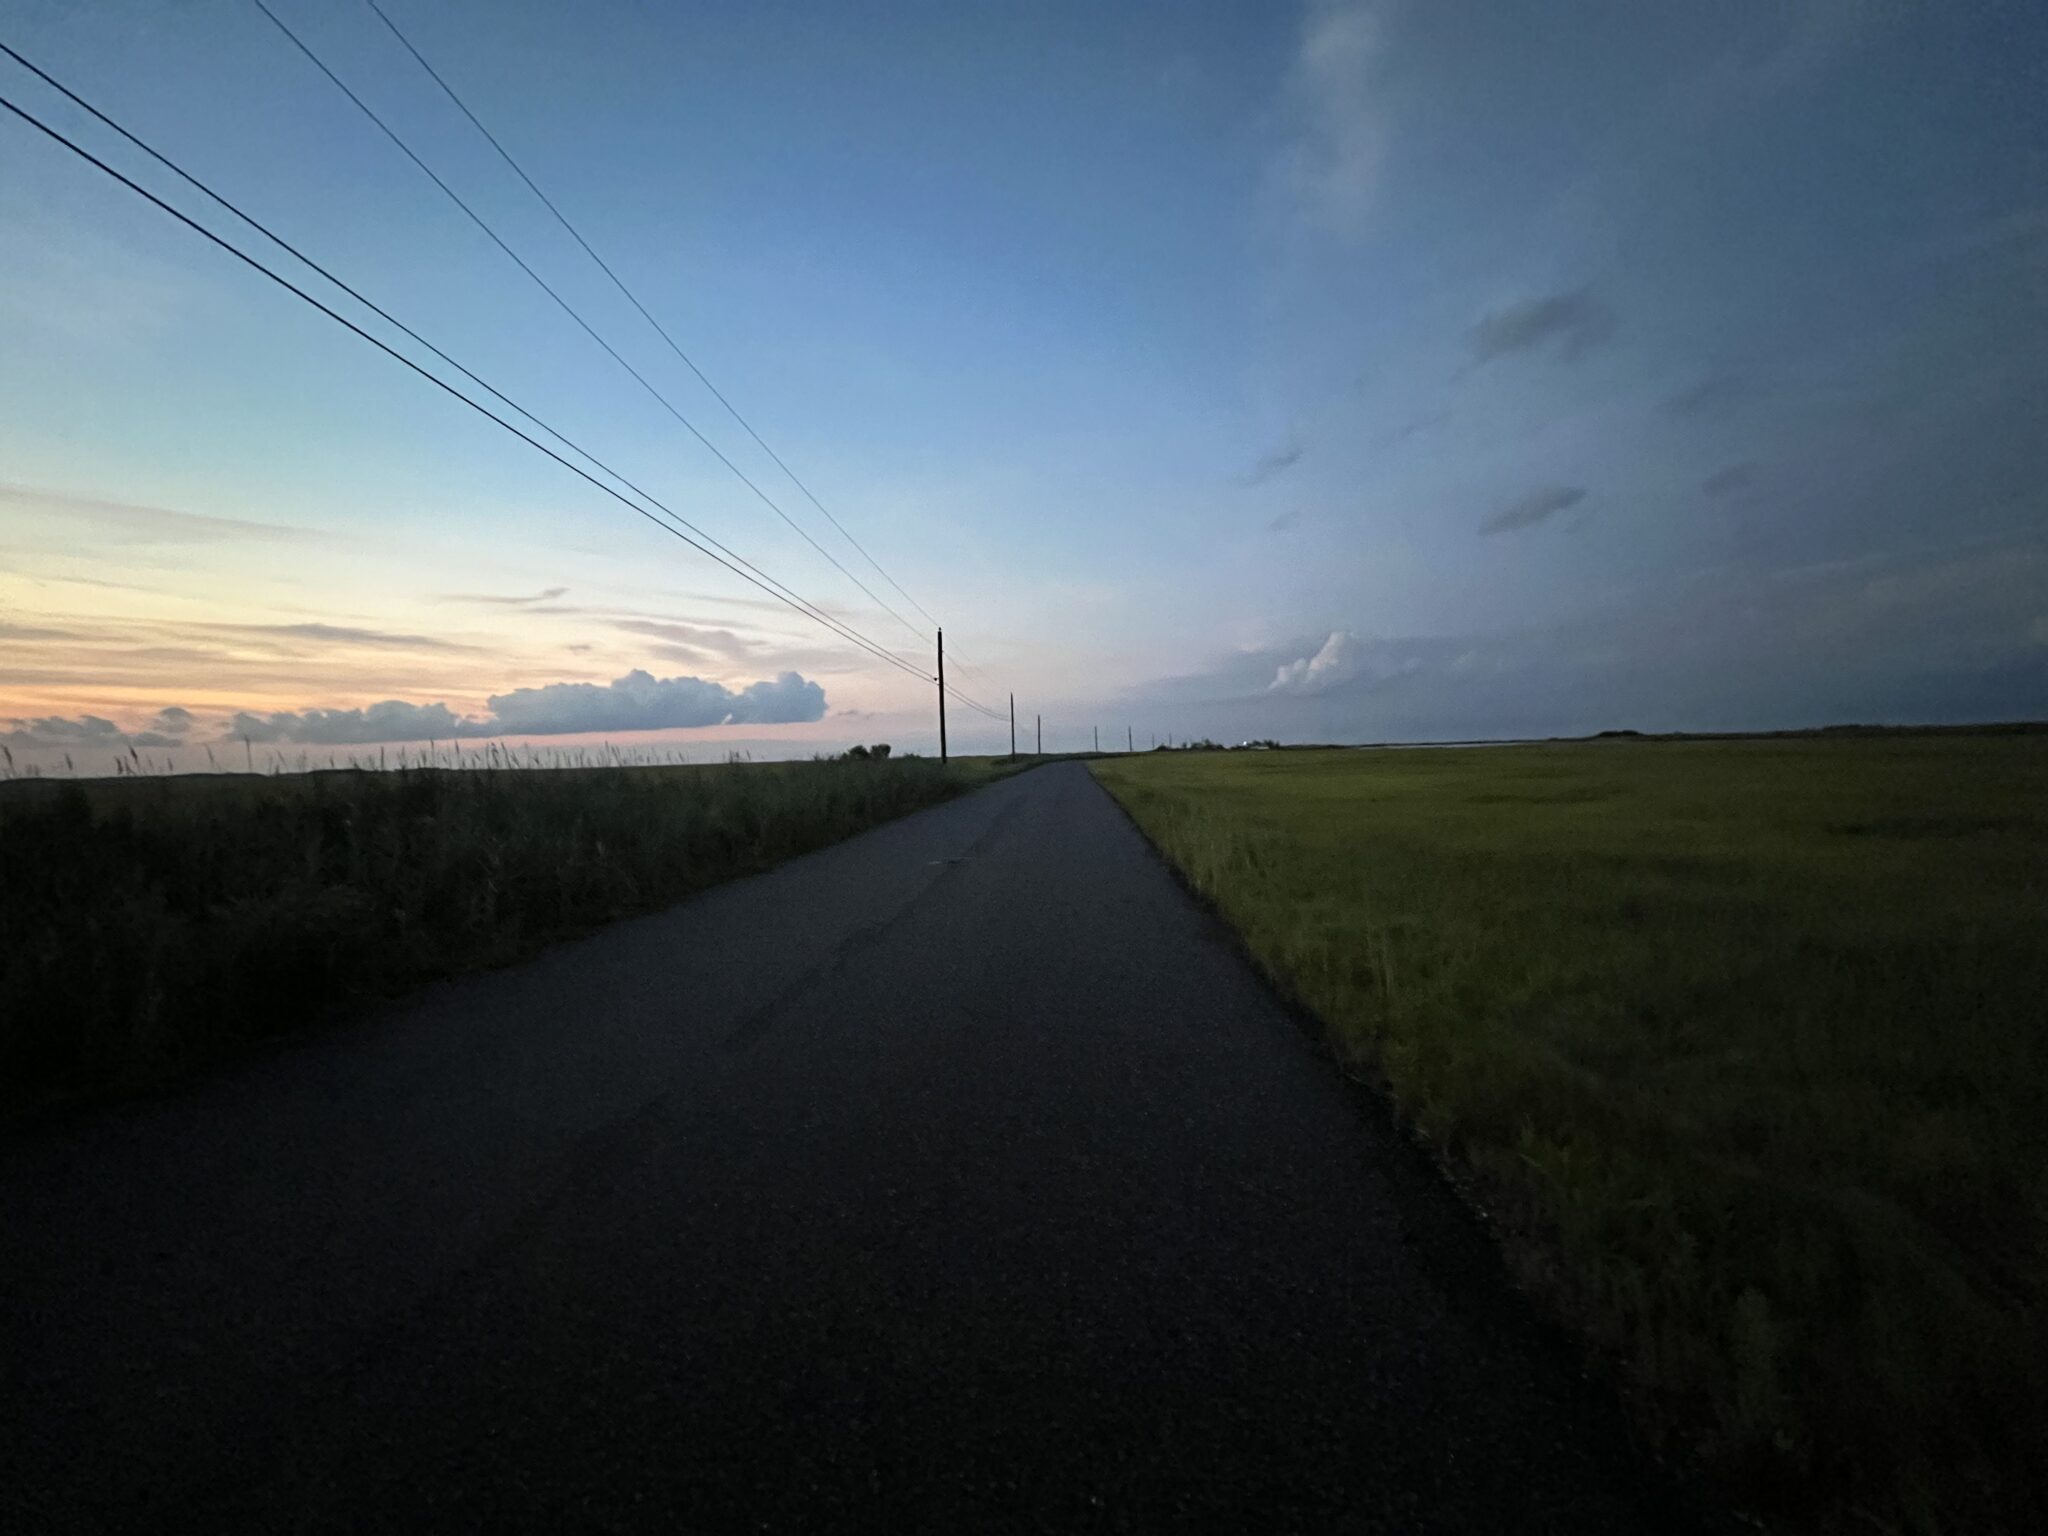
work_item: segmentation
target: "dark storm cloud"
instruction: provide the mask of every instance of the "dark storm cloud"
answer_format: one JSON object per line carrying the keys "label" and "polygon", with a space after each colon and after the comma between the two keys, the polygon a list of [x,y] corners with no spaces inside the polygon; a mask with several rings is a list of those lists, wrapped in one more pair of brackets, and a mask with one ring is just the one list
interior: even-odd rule
{"label": "dark storm cloud", "polygon": [[2048,621],[2039,596],[2048,582],[2048,545],[1988,543],[1942,553],[1753,568],[1717,566],[1639,594],[1635,600],[1558,623],[1506,631],[1375,637],[1343,629],[1222,656],[1201,673],[1157,680],[1131,691],[1127,707],[1228,710],[1230,734],[1330,741],[1440,740],[1576,734],[1621,726],[1647,730],[1729,730],[1810,726],[1849,721],[1908,723],[2041,718],[2048,713]]}
{"label": "dark storm cloud", "polygon": [[1470,343],[1475,364],[1483,364],[1511,354],[1552,348],[1561,360],[1572,361],[1606,341],[1616,327],[1613,313],[1591,293],[1589,286],[1528,300],[1488,313],[1472,328]]}
{"label": "dark storm cloud", "polygon": [[1582,502],[1588,493],[1584,487],[1549,486],[1537,488],[1521,496],[1489,517],[1480,525],[1479,532],[1484,535],[1494,535],[1536,525],[1557,513]]}

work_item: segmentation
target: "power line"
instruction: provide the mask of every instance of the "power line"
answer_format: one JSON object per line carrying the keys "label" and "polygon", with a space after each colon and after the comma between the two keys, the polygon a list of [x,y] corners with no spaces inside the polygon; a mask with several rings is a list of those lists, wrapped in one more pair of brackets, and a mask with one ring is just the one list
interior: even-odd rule
{"label": "power line", "polygon": [[[822,515],[907,602],[935,626],[939,622],[853,535],[741,413],[647,308],[607,261],[603,258],[554,202],[539,186],[433,65],[424,56],[376,0],[366,0],[366,4],[419,66],[488,143],[498,155],[664,342],[748,435]],[[495,233],[426,167],[412,151],[387,127],[295,36],[277,18],[261,0],[256,2],[300,49],[380,127],[467,213],[497,241]],[[837,568],[922,641],[926,638],[899,613],[884,603],[868,588],[837,562],[832,562]],[[971,678],[987,681],[985,675],[967,659],[956,653],[953,659],[957,667]],[[768,503],[799,533],[804,532],[772,501]],[[542,287],[566,310],[568,306],[543,282]],[[734,467],[714,447],[713,452],[730,468]],[[762,494],[745,475],[740,475],[758,495]],[[539,278],[520,260],[520,266],[539,282]],[[824,555],[824,550],[806,535],[806,539]],[[499,243],[509,256],[513,254],[500,239]],[[703,441],[702,435],[692,425],[691,430]],[[674,413],[664,398],[661,402]],[[569,311],[581,324],[581,317]]]}
{"label": "power line", "polygon": [[999,723],[1005,722],[1008,717],[1002,713],[979,703],[966,696],[949,684],[946,691],[950,696],[974,709],[984,716]]}
{"label": "power line", "polygon": [[270,8],[265,0],[250,0],[305,57],[426,176],[570,318],[759,499],[872,601],[922,641],[922,633],[834,557],[609,343],[458,194],[302,40]]}
{"label": "power line", "polygon": [[805,608],[678,528],[667,523],[367,331],[218,234],[190,217],[1,94],[0,105],[62,146],[397,361],[652,523],[789,607],[824,624],[849,641],[923,682],[934,679],[850,628]]}
{"label": "power line", "polygon": [[[674,528],[466,395],[203,225],[174,207],[2,95],[0,104],[59,144],[366,341],[646,519],[782,603],[869,654],[924,682],[934,679],[806,599],[699,528],[479,376],[203,182],[1,41],[0,50],[68,99],[452,367],[538,428],[657,508],[682,527]],[[947,693],[990,718],[1000,718],[996,712],[948,684]]]}
{"label": "power line", "polygon": [[671,519],[778,589],[802,613],[837,630],[856,631],[731,549],[478,375],[246,211],[177,164],[2,41],[0,51],[250,227],[386,321],[542,431],[667,515]]}
{"label": "power line", "polygon": [[[865,652],[924,682],[933,678],[809,600],[706,532],[471,370],[332,272],[1,41],[0,51],[223,208],[367,308],[563,446],[659,510],[686,532],[664,525],[647,510],[561,456],[332,309],[13,103],[0,97],[0,104],[75,154],[448,393],[726,569]],[[998,713],[950,684],[945,692],[992,719],[1001,719]]]}
{"label": "power line", "polygon": [[879,562],[837,518],[692,359],[601,256],[389,16],[377,0],[365,0],[371,10],[441,90],[676,355],[751,438],[825,518],[907,602],[935,626],[938,621]]}

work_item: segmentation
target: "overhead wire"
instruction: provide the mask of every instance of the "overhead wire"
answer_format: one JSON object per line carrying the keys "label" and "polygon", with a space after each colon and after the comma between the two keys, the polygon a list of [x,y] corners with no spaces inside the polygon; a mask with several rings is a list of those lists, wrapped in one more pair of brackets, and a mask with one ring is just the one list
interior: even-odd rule
{"label": "overhead wire", "polygon": [[[170,171],[441,360],[557,442],[653,506],[681,527],[670,527],[642,507],[466,395],[251,256],[243,250],[168,203],[12,101],[0,97],[0,104],[59,144],[288,291],[449,394],[651,522],[799,614],[814,621],[871,656],[923,681],[932,682],[936,679],[810,601],[685,518],[650,493],[485,380],[247,212],[191,174],[2,41],[0,51]],[[990,719],[1001,722],[1006,717],[948,682],[943,692]],[[706,446],[758,495],[768,501],[751,480],[730,463],[707,439]],[[560,304],[559,297],[500,240],[500,246]],[[955,664],[971,674],[976,670],[955,656]],[[617,354],[591,331],[593,338],[616,358]],[[414,158],[422,170],[441,184],[428,167]],[[448,195],[468,212],[470,211],[451,190]],[[260,0],[254,0],[267,16],[271,14]],[[364,107],[363,111],[382,127],[382,123]],[[902,617],[877,601],[902,623]],[[621,357],[620,364],[639,376]],[[334,82],[348,94],[346,87],[337,78]],[[875,595],[853,578],[871,598]],[[689,427],[687,420],[675,413]]]}
{"label": "overhead wire", "polygon": [[[806,616],[839,631],[844,623],[742,556],[488,382],[268,226],[166,156],[1,40],[0,51],[127,141],[457,371],[559,443],[623,485],[677,523],[779,590],[785,601]],[[914,675],[929,679],[929,675],[898,662]],[[844,629],[858,635],[849,624]]]}
{"label": "overhead wire", "polygon": [[936,627],[939,621],[895,578],[831,511],[706,374],[587,239],[519,163],[376,0],[364,2],[432,80],[679,359],[803,495],[901,597]]}
{"label": "overhead wire", "polygon": [[[733,419],[775,464],[803,495],[899,595],[936,627],[939,622],[875,557],[816,495],[809,486],[765,439],[676,340],[560,208],[538,184],[446,79],[420,51],[377,0],[365,0],[366,4],[425,73],[576,243],[676,356],[704,386]],[[989,681],[974,664],[956,652],[953,658],[954,664],[971,678],[985,682]],[[891,608],[887,610],[922,640],[930,640]],[[844,573],[873,598],[873,593],[849,573]],[[318,66],[321,62],[301,43],[301,48]],[[335,78],[335,83],[354,99],[353,94]],[[392,135],[401,148],[412,154],[404,144]],[[456,199],[465,212],[470,211]]]}
{"label": "overhead wire", "polygon": [[280,18],[264,0],[250,2],[385,136],[572,320],[725,467],[745,485],[750,492],[877,605],[922,641],[924,635],[815,539],[592,326],[559,292],[535,271],[432,167]]}
{"label": "overhead wire", "polygon": [[226,239],[161,198],[1,93],[0,106],[116,181],[439,388],[666,532],[682,541],[783,604],[825,626],[868,653],[927,683],[935,680],[850,627],[817,612],[802,607],[760,577],[725,558],[689,534],[653,514],[346,317]]}

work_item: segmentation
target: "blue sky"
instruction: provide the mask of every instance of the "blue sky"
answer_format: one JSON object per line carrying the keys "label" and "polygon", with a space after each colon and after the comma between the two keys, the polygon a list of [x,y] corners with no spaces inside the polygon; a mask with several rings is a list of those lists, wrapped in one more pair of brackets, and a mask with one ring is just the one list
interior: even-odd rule
{"label": "blue sky", "polygon": [[[2048,701],[2048,15],[2027,6],[1197,5],[390,5],[390,14],[827,506],[947,628],[969,692],[1049,717],[1049,748],[1107,734],[1371,740],[2043,715]],[[657,533],[10,119],[0,123],[0,728],[18,749],[218,739],[251,715],[280,743],[538,726],[544,740],[627,730],[690,749],[807,752],[861,738],[932,748],[930,695]],[[247,0],[24,2],[4,39],[753,562],[906,654],[921,645],[763,507],[442,198]],[[363,4],[272,0],[280,15],[783,508],[922,629],[552,223]],[[174,184],[4,60],[4,93],[169,195]],[[997,746],[997,729],[955,710],[955,745]]]}

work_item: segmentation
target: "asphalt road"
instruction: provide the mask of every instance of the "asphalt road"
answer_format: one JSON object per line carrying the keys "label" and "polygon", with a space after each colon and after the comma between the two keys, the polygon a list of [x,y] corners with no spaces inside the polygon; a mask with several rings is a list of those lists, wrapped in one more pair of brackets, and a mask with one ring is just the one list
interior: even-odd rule
{"label": "asphalt road", "polygon": [[11,1149],[0,1163],[0,1293],[7,1354],[0,1403],[0,1528],[51,1529],[1133,1530],[1651,1532],[1687,1523],[1630,1452],[1612,1414],[1505,1292],[1484,1242],[1372,1106],[1342,1081],[1079,765],[1053,765],[505,971],[435,987],[370,1022],[299,1041],[169,1099],[117,1110]]}

